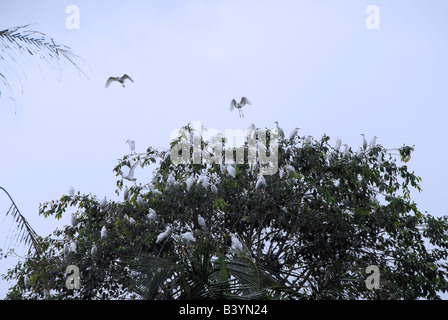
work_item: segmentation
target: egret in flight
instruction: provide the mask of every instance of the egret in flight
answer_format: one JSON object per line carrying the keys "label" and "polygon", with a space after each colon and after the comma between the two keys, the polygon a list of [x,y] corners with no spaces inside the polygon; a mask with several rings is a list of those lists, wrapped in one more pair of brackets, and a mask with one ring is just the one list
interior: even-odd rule
{"label": "egret in flight", "polygon": [[109,77],[106,83],[105,88],[108,88],[110,84],[114,81],[120,82],[122,86],[125,87],[124,83],[126,79],[127,80],[130,80],[131,82],[135,82],[134,81],[131,77],[126,74],[125,74],[121,77]]}
{"label": "egret in flight", "polygon": [[233,111],[234,108],[238,108],[240,117],[244,117],[242,110],[243,107],[247,104],[247,105],[251,105],[251,103],[246,97],[242,97],[240,103],[237,103],[235,99],[232,99],[231,103],[230,104],[230,111]]}
{"label": "egret in flight", "polygon": [[136,181],[136,178],[134,176],[135,169],[139,163],[139,161],[138,161],[132,165],[127,176],[123,177],[123,178],[128,180],[131,181]]}

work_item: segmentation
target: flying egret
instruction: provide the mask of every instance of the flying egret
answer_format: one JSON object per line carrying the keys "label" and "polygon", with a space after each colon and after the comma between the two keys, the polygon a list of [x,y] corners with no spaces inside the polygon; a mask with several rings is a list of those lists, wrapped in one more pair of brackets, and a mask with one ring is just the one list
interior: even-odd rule
{"label": "flying egret", "polygon": [[131,154],[135,153],[135,141],[133,140],[128,139],[126,142],[129,146],[131,150]]}
{"label": "flying egret", "polygon": [[155,222],[157,218],[157,214],[155,210],[151,208],[150,207],[149,212],[147,216],[149,220],[153,223]]}
{"label": "flying egret", "polygon": [[231,234],[232,247],[237,251],[242,251],[243,247],[242,244],[238,238],[233,234]]}
{"label": "flying egret", "polygon": [[370,149],[373,149],[376,145],[376,141],[377,137],[375,135],[371,140],[369,146]]}
{"label": "flying egret", "polygon": [[101,237],[102,239],[106,239],[107,237],[107,230],[105,226],[103,226],[101,230]]}
{"label": "flying egret", "polygon": [[242,97],[240,103],[237,103],[235,99],[232,99],[231,103],[230,104],[230,111],[233,111],[234,108],[238,108],[240,117],[244,117],[242,110],[243,107],[247,104],[247,105],[251,105],[251,103],[246,97]]}
{"label": "flying egret", "polygon": [[29,290],[30,286],[30,280],[28,276],[29,275],[24,275],[24,281],[25,289],[28,290]]}
{"label": "flying egret", "polygon": [[77,220],[76,215],[77,214],[73,213],[71,215],[71,221],[72,227],[75,227],[77,223]]}
{"label": "flying egret", "polygon": [[300,128],[295,128],[290,135],[289,139],[291,143],[293,141],[298,132],[299,129],[300,131]]}
{"label": "flying egret", "polygon": [[229,164],[227,167],[227,171],[231,177],[232,176],[234,179],[236,175],[236,173],[235,168]]}
{"label": "flying egret", "polygon": [[130,181],[136,181],[136,177],[135,179],[134,174],[136,168],[140,161],[139,160],[135,162],[130,168],[128,175],[122,178],[129,180]]}
{"label": "flying egret", "polygon": [[69,196],[72,197],[74,196],[74,191],[75,193],[73,186],[70,186],[69,189]]}
{"label": "flying egret", "polygon": [[285,136],[283,129],[279,127],[278,122],[278,121],[273,122],[276,124],[277,130],[279,135],[282,139],[286,137]]}
{"label": "flying egret", "polygon": [[71,241],[70,246],[70,253],[76,253],[77,247],[75,242],[73,241]]}
{"label": "flying egret", "polygon": [[206,223],[204,218],[200,216],[198,216],[198,222],[200,226],[204,229],[206,228]]}
{"label": "flying egret", "polygon": [[184,240],[194,242],[196,241],[195,237],[193,236],[192,232],[186,232],[180,235],[180,237]]}
{"label": "flying egret", "polygon": [[343,145],[345,148],[343,156],[345,159],[348,159],[349,155],[348,145],[347,144],[343,144]]}
{"label": "flying egret", "polygon": [[293,166],[288,164],[289,165],[285,165],[284,167],[285,169],[288,173],[294,173],[296,172],[294,167]]}
{"label": "flying egret", "polygon": [[256,189],[262,188],[262,187],[266,186],[266,181],[263,175],[260,175],[257,182],[256,183]]}
{"label": "flying egret", "polygon": [[91,249],[91,254],[92,256],[96,255],[97,251],[97,249],[96,245],[93,245]]}
{"label": "flying egret", "polygon": [[122,84],[123,88],[124,86],[125,88],[124,81],[128,79],[129,80],[132,82],[134,82],[134,81],[131,77],[126,74],[125,74],[121,77],[109,77],[107,81],[106,82],[105,88],[108,88],[110,84],[114,81],[116,81]]}
{"label": "flying egret", "polygon": [[100,208],[103,210],[105,210],[107,205],[107,200],[106,195],[100,202]]}
{"label": "flying egret", "polygon": [[164,232],[160,233],[157,237],[156,243],[158,243],[162,241],[169,236],[171,232],[171,228],[168,226]]}
{"label": "flying egret", "polygon": [[341,146],[341,139],[337,138],[339,139],[336,139],[336,141],[334,149],[337,151],[339,151]]}
{"label": "flying egret", "polygon": [[363,138],[363,149],[366,150],[367,148],[367,141],[364,134],[360,134]]}

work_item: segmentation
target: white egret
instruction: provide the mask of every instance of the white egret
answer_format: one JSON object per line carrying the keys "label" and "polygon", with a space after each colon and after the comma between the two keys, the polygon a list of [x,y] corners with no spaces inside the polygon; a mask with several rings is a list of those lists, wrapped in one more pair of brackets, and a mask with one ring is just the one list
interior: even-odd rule
{"label": "white egret", "polygon": [[106,195],[100,202],[100,208],[103,210],[105,210],[107,205],[107,200]]}
{"label": "white egret", "polygon": [[336,141],[334,149],[337,151],[339,151],[341,146],[341,139],[337,138],[339,139],[336,139]]}
{"label": "white egret", "polygon": [[72,197],[74,196],[74,191],[75,193],[73,186],[70,186],[69,189],[69,196]]}
{"label": "white egret", "polygon": [[131,82],[135,82],[134,81],[131,77],[126,74],[125,74],[121,77],[109,77],[107,81],[106,80],[105,88],[108,88],[110,84],[114,81],[120,82],[122,86],[125,87],[124,82],[126,80],[130,80]]}
{"label": "white egret", "polygon": [[205,174],[201,174],[198,179],[197,182],[198,186],[199,184],[203,184],[201,185],[206,189],[208,188],[209,184],[209,176],[208,178]]}
{"label": "white egret", "polygon": [[283,179],[285,175],[285,172],[282,167],[281,169],[280,167],[279,172],[279,178],[282,179]]}
{"label": "white egret", "polygon": [[211,184],[211,188],[210,186],[212,192],[215,194],[218,194],[219,191],[217,187],[215,186],[217,185]]}
{"label": "white egret", "polygon": [[236,175],[236,171],[234,167],[229,164],[227,167],[227,171],[231,177],[232,176],[234,179]]}
{"label": "white egret", "polygon": [[130,224],[135,225],[136,223],[136,222],[134,218],[130,217],[128,220]]}
{"label": "white egret", "polygon": [[30,286],[30,280],[28,276],[29,275],[24,275],[24,281],[25,289],[28,290],[29,290]]}
{"label": "white egret", "polygon": [[200,216],[198,216],[198,222],[200,226],[204,229],[206,228],[206,222],[204,218]]}
{"label": "white egret", "polygon": [[131,181],[136,181],[136,178],[134,176],[135,170],[140,161],[136,161],[131,167],[127,176],[123,177],[123,178],[128,180]]}
{"label": "white egret", "polygon": [[144,201],[141,195],[138,195],[136,200],[138,205],[142,206],[144,203]]}
{"label": "white egret", "polygon": [[300,129],[301,128],[295,128],[290,135],[289,139],[290,141],[291,143],[295,137]]}
{"label": "white egret", "polygon": [[167,182],[170,187],[173,187],[174,186],[176,181],[174,176],[172,172],[171,172],[169,176],[168,177]]}
{"label": "white egret", "polygon": [[242,110],[243,107],[247,104],[247,105],[251,105],[251,103],[246,97],[242,97],[240,103],[237,103],[235,99],[232,99],[231,103],[230,104],[230,111],[233,111],[234,108],[238,108],[240,117],[244,117]]}
{"label": "white egret", "polygon": [[102,239],[106,239],[107,237],[107,230],[105,226],[103,226],[101,230],[101,237]]}
{"label": "white egret", "polygon": [[168,226],[164,232],[160,233],[157,237],[156,243],[158,243],[162,241],[168,237],[171,233],[171,228]]}
{"label": "white egret", "polygon": [[126,201],[129,199],[129,191],[127,186],[125,186],[124,192],[123,196],[125,202]]}
{"label": "white egret", "polygon": [[64,258],[67,259],[70,253],[70,245],[67,243],[65,243],[64,246]]}
{"label": "white egret", "polygon": [[362,150],[363,149],[359,148],[357,153],[357,157],[361,159],[362,157]]}
{"label": "white egret", "polygon": [[348,145],[347,144],[343,144],[343,145],[345,148],[343,156],[345,159],[348,159],[349,155]]}
{"label": "white egret", "polygon": [[237,235],[231,234],[232,247],[237,251],[242,251],[243,247],[242,243],[240,241],[236,236]]}
{"label": "white egret", "polygon": [[77,247],[75,242],[73,240],[70,244],[70,253],[76,253]]}
{"label": "white egret", "polygon": [[371,140],[369,146],[370,149],[373,149],[376,145],[376,141],[377,137],[375,135]]}
{"label": "white egret", "polygon": [[193,236],[192,232],[186,232],[180,235],[180,237],[184,240],[194,242],[196,241],[195,237]]}
{"label": "white egret", "polygon": [[220,170],[223,175],[225,174],[226,168],[223,164],[220,164]]}
{"label": "white egret", "polygon": [[76,215],[77,214],[73,213],[71,215],[71,221],[72,227],[75,227],[77,223],[77,220]]}
{"label": "white egret", "polygon": [[96,255],[97,251],[97,249],[96,245],[93,245],[91,249],[91,254],[92,256]]}
{"label": "white egret", "polygon": [[296,172],[295,168],[291,165],[287,164],[289,165],[285,165],[284,167],[286,171],[286,172],[290,173],[294,173]]}
{"label": "white egret", "polygon": [[367,148],[367,141],[364,134],[360,134],[363,138],[363,149],[366,150]]}
{"label": "white egret", "polygon": [[266,181],[263,175],[260,174],[256,183],[256,189],[262,188],[262,187],[266,186]]}
{"label": "white egret", "polygon": [[273,122],[276,124],[277,130],[277,131],[279,135],[282,139],[286,137],[285,136],[283,129],[279,127],[278,122],[278,121]]}
{"label": "white egret", "polygon": [[126,142],[129,146],[131,150],[131,154],[135,153],[135,141],[133,140],[128,139]]}
{"label": "white egret", "polygon": [[189,176],[191,177],[188,177],[185,183],[186,183],[187,188],[188,192],[194,183],[195,182],[195,178],[193,176]]}
{"label": "white egret", "polygon": [[155,210],[151,208],[150,207],[149,212],[147,216],[149,220],[153,223],[156,222],[157,218],[157,214]]}

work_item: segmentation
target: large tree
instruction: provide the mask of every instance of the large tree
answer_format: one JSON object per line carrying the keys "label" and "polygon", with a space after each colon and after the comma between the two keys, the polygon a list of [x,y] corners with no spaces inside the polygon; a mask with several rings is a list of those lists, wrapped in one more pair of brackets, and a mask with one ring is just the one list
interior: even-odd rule
{"label": "large tree", "polygon": [[[319,140],[297,135],[289,139],[281,138],[276,145],[274,131],[256,131],[249,134],[257,140],[258,149],[278,156],[278,173],[260,176],[264,164],[251,161],[251,138],[243,146],[233,147],[217,136],[212,142],[223,142],[223,149],[213,149],[210,140],[199,140],[200,153],[225,160],[225,151],[244,155],[244,163],[231,165],[196,161],[198,148],[190,139],[199,133],[187,125],[181,135],[171,143],[171,153],[149,147],[146,152],[126,154],[114,169],[117,176],[117,194],[125,194],[123,201],[108,201],[78,192],[41,205],[40,214],[60,219],[69,206],[76,208],[76,222],[39,241],[43,252],[38,256],[32,255],[7,273],[6,278],[17,281],[8,294],[8,298],[103,299],[143,298],[150,299],[413,299],[421,298],[436,299],[447,289],[447,224],[445,220],[420,212],[410,196],[413,189],[420,191],[420,178],[407,169],[413,147],[405,146],[391,151],[373,142],[354,151],[346,145],[346,150],[340,150],[340,140],[330,144],[330,138],[325,135]],[[66,289],[67,265],[76,265],[80,271],[81,286],[78,290]],[[136,181],[127,173],[134,165],[144,169],[155,167],[152,181],[140,182],[135,172]],[[379,271],[379,288],[368,288],[366,267],[376,265]],[[64,244],[76,243],[76,252],[64,253]],[[173,152],[183,157],[184,163],[174,163]],[[26,290],[23,279],[26,274],[30,279],[30,289]],[[186,141],[191,148],[179,149]],[[265,132],[266,140],[260,138]]]}

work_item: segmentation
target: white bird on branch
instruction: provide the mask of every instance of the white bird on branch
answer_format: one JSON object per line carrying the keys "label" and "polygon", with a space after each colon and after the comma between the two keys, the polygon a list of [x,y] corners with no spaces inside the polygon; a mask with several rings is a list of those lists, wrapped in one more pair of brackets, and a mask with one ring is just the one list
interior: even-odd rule
{"label": "white bird on branch", "polygon": [[131,77],[126,74],[125,74],[121,77],[109,77],[107,81],[106,82],[105,88],[108,88],[110,84],[114,81],[116,81],[122,84],[123,88],[124,87],[126,86],[124,84],[125,80],[130,80],[131,82],[135,82],[134,81]]}
{"label": "white bird on branch", "polygon": [[150,207],[149,212],[147,216],[149,220],[153,223],[156,222],[157,218],[157,214],[155,210],[151,208]]}
{"label": "white bird on branch", "polygon": [[174,176],[172,172],[171,172],[169,176],[168,177],[167,182],[170,187],[173,187],[175,185],[176,181]]}
{"label": "white bird on branch", "polygon": [[242,97],[240,103],[237,103],[235,99],[232,99],[231,103],[230,104],[230,111],[233,111],[234,108],[238,108],[240,117],[244,117],[242,110],[243,107],[247,104],[247,105],[251,105],[251,103],[246,97]]}
{"label": "white bird on branch", "polygon": [[29,290],[30,286],[30,280],[28,276],[29,275],[25,275],[24,277],[24,281],[25,289],[28,290]]}
{"label": "white bird on branch", "polygon": [[296,172],[295,168],[291,165],[288,164],[284,166],[285,170],[287,171],[285,172],[292,173],[294,174]]}
{"label": "white bird on branch", "polygon": [[103,226],[101,230],[101,237],[102,239],[106,239],[107,237],[107,230],[105,226]]}
{"label": "white bird on branch", "polygon": [[71,187],[70,185],[69,190],[69,196],[72,197],[74,196],[75,191],[72,185]]}
{"label": "white bird on branch", "polygon": [[198,222],[200,226],[204,229],[206,229],[206,222],[204,218],[200,216],[198,216]]}
{"label": "white bird on branch", "polygon": [[127,143],[129,146],[131,150],[131,154],[135,153],[135,141],[133,140],[128,139],[125,143]]}
{"label": "white bird on branch", "polygon": [[341,139],[337,138],[339,139],[336,139],[336,141],[334,149],[337,151],[339,151],[341,146]]}
{"label": "white bird on branch", "polygon": [[301,128],[295,128],[290,135],[289,139],[290,141],[291,142],[292,142],[300,129]]}
{"label": "white bird on branch", "polygon": [[187,190],[189,191],[193,184],[194,184],[195,180],[196,179],[192,176],[191,176],[187,178],[186,182]]}
{"label": "white bird on branch", "polygon": [[195,237],[193,236],[192,232],[186,232],[180,235],[180,237],[184,240],[194,242],[196,241]]}
{"label": "white bird on branch", "polygon": [[96,245],[93,245],[91,249],[91,254],[92,256],[96,255],[97,251],[97,249]]}
{"label": "white bird on branch", "polygon": [[236,175],[236,171],[234,167],[229,164],[227,167],[227,171],[231,177],[232,176],[234,179]]}
{"label": "white bird on branch", "polygon": [[377,137],[375,135],[370,142],[369,147],[371,149],[373,149],[376,145],[376,141]]}
{"label": "white bird on branch", "polygon": [[107,205],[107,199],[105,196],[100,202],[100,208],[103,210],[105,210]]}
{"label": "white bird on branch", "polygon": [[283,129],[279,127],[278,122],[278,121],[273,122],[276,124],[277,130],[278,133],[281,138],[284,139],[285,137],[285,135]]}
{"label": "white bird on branch", "polygon": [[349,155],[348,145],[347,144],[343,144],[343,145],[345,148],[343,156],[345,159],[348,159]]}
{"label": "white bird on branch", "polygon": [[125,186],[123,198],[124,198],[124,201],[127,201],[129,198],[129,191],[127,186]]}
{"label": "white bird on branch", "polygon": [[64,259],[67,259],[70,253],[70,245],[67,243],[65,243],[64,246]]}
{"label": "white bird on branch", "polygon": [[70,253],[76,253],[77,247],[75,242],[73,240],[70,244]]}
{"label": "white bird on branch", "polygon": [[71,215],[71,221],[72,227],[75,227],[77,223],[77,220],[76,215],[77,214],[73,213]]}
{"label": "white bird on branch", "polygon": [[266,186],[266,181],[263,175],[260,175],[257,181],[256,185],[256,189],[262,188],[262,187]]}
{"label": "white bird on branch", "polygon": [[231,236],[232,246],[236,251],[242,251],[243,247],[242,243],[240,241],[236,236],[237,235],[232,234]]}
{"label": "white bird on branch", "polygon": [[171,228],[168,226],[164,232],[160,233],[157,237],[156,243],[159,243],[168,237],[171,233]]}
{"label": "white bird on branch", "polygon": [[366,150],[367,148],[367,142],[364,134],[360,134],[362,137],[363,135],[363,149]]}

